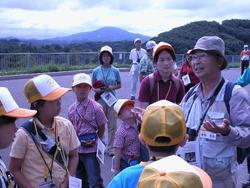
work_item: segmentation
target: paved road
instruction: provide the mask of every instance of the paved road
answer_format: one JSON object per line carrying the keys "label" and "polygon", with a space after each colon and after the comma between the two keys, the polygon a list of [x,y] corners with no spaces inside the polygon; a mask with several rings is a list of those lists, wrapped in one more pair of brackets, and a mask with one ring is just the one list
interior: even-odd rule
{"label": "paved road", "polygon": [[[18,79],[0,80],[0,86],[8,87],[9,89],[20,106],[29,108],[29,106],[24,96],[23,92],[23,88],[24,84],[28,79],[28,78],[22,79]],[[118,90],[117,94],[119,98],[129,98],[130,86],[130,75],[126,72],[121,72],[122,82],[122,89]],[[106,156],[105,165],[101,165],[102,171],[102,176],[104,179],[105,186],[109,182],[113,175],[110,171],[111,163],[111,158],[108,156]],[[62,108],[61,115],[65,117],[67,117],[67,109],[74,101],[75,100],[72,92],[68,92],[62,99]],[[64,75],[60,76],[54,76],[55,80],[61,85],[65,87],[70,87],[71,85],[73,75]],[[238,69],[230,69],[232,70],[227,70],[223,72],[224,77],[230,81],[234,81],[238,76],[240,72]],[[0,151],[3,158],[7,163],[8,161],[8,156],[9,148]],[[246,170],[244,165],[240,169],[241,173],[238,174],[241,176],[241,179],[244,179],[246,175]],[[18,119],[17,124],[21,124],[24,120],[19,120]],[[250,86],[245,87],[248,91],[250,94]],[[90,94],[93,95],[93,93]]]}

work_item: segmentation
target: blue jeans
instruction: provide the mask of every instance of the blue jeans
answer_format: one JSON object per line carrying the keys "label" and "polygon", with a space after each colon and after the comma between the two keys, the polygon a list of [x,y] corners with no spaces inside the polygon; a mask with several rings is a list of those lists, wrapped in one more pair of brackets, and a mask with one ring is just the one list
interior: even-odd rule
{"label": "blue jeans", "polygon": [[96,156],[96,153],[88,153],[84,154],[79,154],[79,163],[77,168],[76,177],[82,179],[82,188],[90,188],[88,187],[95,188],[104,188],[103,184],[103,180],[101,176],[100,166],[98,160]]}

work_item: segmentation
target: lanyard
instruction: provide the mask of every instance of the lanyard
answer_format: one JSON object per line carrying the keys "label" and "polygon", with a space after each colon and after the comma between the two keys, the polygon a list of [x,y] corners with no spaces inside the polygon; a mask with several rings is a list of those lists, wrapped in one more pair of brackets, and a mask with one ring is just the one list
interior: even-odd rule
{"label": "lanyard", "polygon": [[111,66],[110,68],[109,66],[108,71],[105,76],[104,72],[102,67],[101,69],[102,73],[105,85],[109,85],[107,83],[107,79],[109,76],[111,70]]}
{"label": "lanyard", "polygon": [[[204,120],[209,109],[211,107],[215,100],[218,94],[222,87],[225,82],[224,78],[223,77],[219,84],[216,88],[210,100],[209,104],[203,113],[201,118],[200,119],[199,125],[197,129],[197,133],[198,133]],[[188,113],[186,122],[187,122],[192,108],[194,103],[197,98],[197,97],[196,93],[195,96],[193,97],[195,97],[191,105],[190,109]]]}
{"label": "lanyard", "polygon": [[[57,128],[55,125],[55,130],[54,132],[56,147],[55,151],[52,157],[52,160],[49,168],[49,163],[48,165],[43,154],[39,147],[37,145],[37,148],[41,157],[42,157],[42,159],[47,169],[45,169],[44,174],[45,181],[47,180],[48,176],[49,173],[51,180],[52,178],[52,172],[54,160],[55,160],[57,155],[58,155],[58,153],[60,154],[63,160],[65,168],[66,168],[67,174],[68,172],[68,171],[66,163],[66,157],[62,149],[62,146],[59,139],[59,136],[57,136]],[[37,128],[36,122],[34,121],[33,121],[36,134],[37,137],[40,138],[42,138],[39,135]],[[40,147],[42,147],[41,145],[40,143]]]}
{"label": "lanyard", "polygon": [[7,169],[6,165],[4,163],[0,157],[0,176],[3,178],[0,178],[0,184],[4,185],[4,187],[5,187],[7,183],[7,187],[9,188],[13,188],[14,186],[13,178]]}
{"label": "lanyard", "polygon": [[[166,100],[168,98],[170,91],[172,87],[172,81],[170,81],[170,85],[166,94],[166,95],[164,99]],[[157,82],[157,94],[158,100],[157,101],[161,100],[160,99],[160,93],[159,95],[160,91],[159,82]]]}

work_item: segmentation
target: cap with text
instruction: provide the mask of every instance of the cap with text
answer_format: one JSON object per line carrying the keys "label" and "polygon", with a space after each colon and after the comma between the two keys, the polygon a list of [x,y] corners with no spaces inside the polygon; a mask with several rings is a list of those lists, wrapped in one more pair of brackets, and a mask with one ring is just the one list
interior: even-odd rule
{"label": "cap with text", "polygon": [[24,89],[24,93],[29,103],[32,103],[38,100],[52,101],[60,98],[67,92],[71,90],[70,88],[65,88],[60,86],[51,76],[44,74],[35,77],[31,79],[25,84]]}
{"label": "cap with text", "polygon": [[19,118],[23,118],[30,117],[34,116],[37,112],[36,110],[30,110],[22,108],[19,107],[13,98],[8,89],[4,87],[0,87],[0,116],[5,116]]}

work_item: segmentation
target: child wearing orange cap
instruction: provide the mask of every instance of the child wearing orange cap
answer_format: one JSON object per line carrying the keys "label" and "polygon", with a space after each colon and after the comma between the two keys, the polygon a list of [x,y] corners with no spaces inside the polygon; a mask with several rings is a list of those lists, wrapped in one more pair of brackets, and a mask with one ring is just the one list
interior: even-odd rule
{"label": "child wearing orange cap", "polygon": [[115,134],[114,144],[115,152],[115,163],[114,167],[115,173],[117,173],[125,168],[136,164],[139,163],[140,159],[140,143],[138,135],[139,135],[139,128],[138,124],[137,119],[133,111],[135,101],[131,100],[125,99],[120,99],[114,104],[114,109],[117,113],[118,117],[122,122]]}
{"label": "child wearing orange cap", "polygon": [[[19,118],[23,118],[30,117],[36,114],[36,110],[31,110],[20,108],[19,107],[11,95],[8,89],[4,87],[0,87],[0,149],[3,149],[8,147],[14,138],[16,130],[17,130],[15,123],[16,119]],[[9,172],[0,156],[0,187],[3,188],[9,188],[14,186],[13,178],[11,177]]]}

